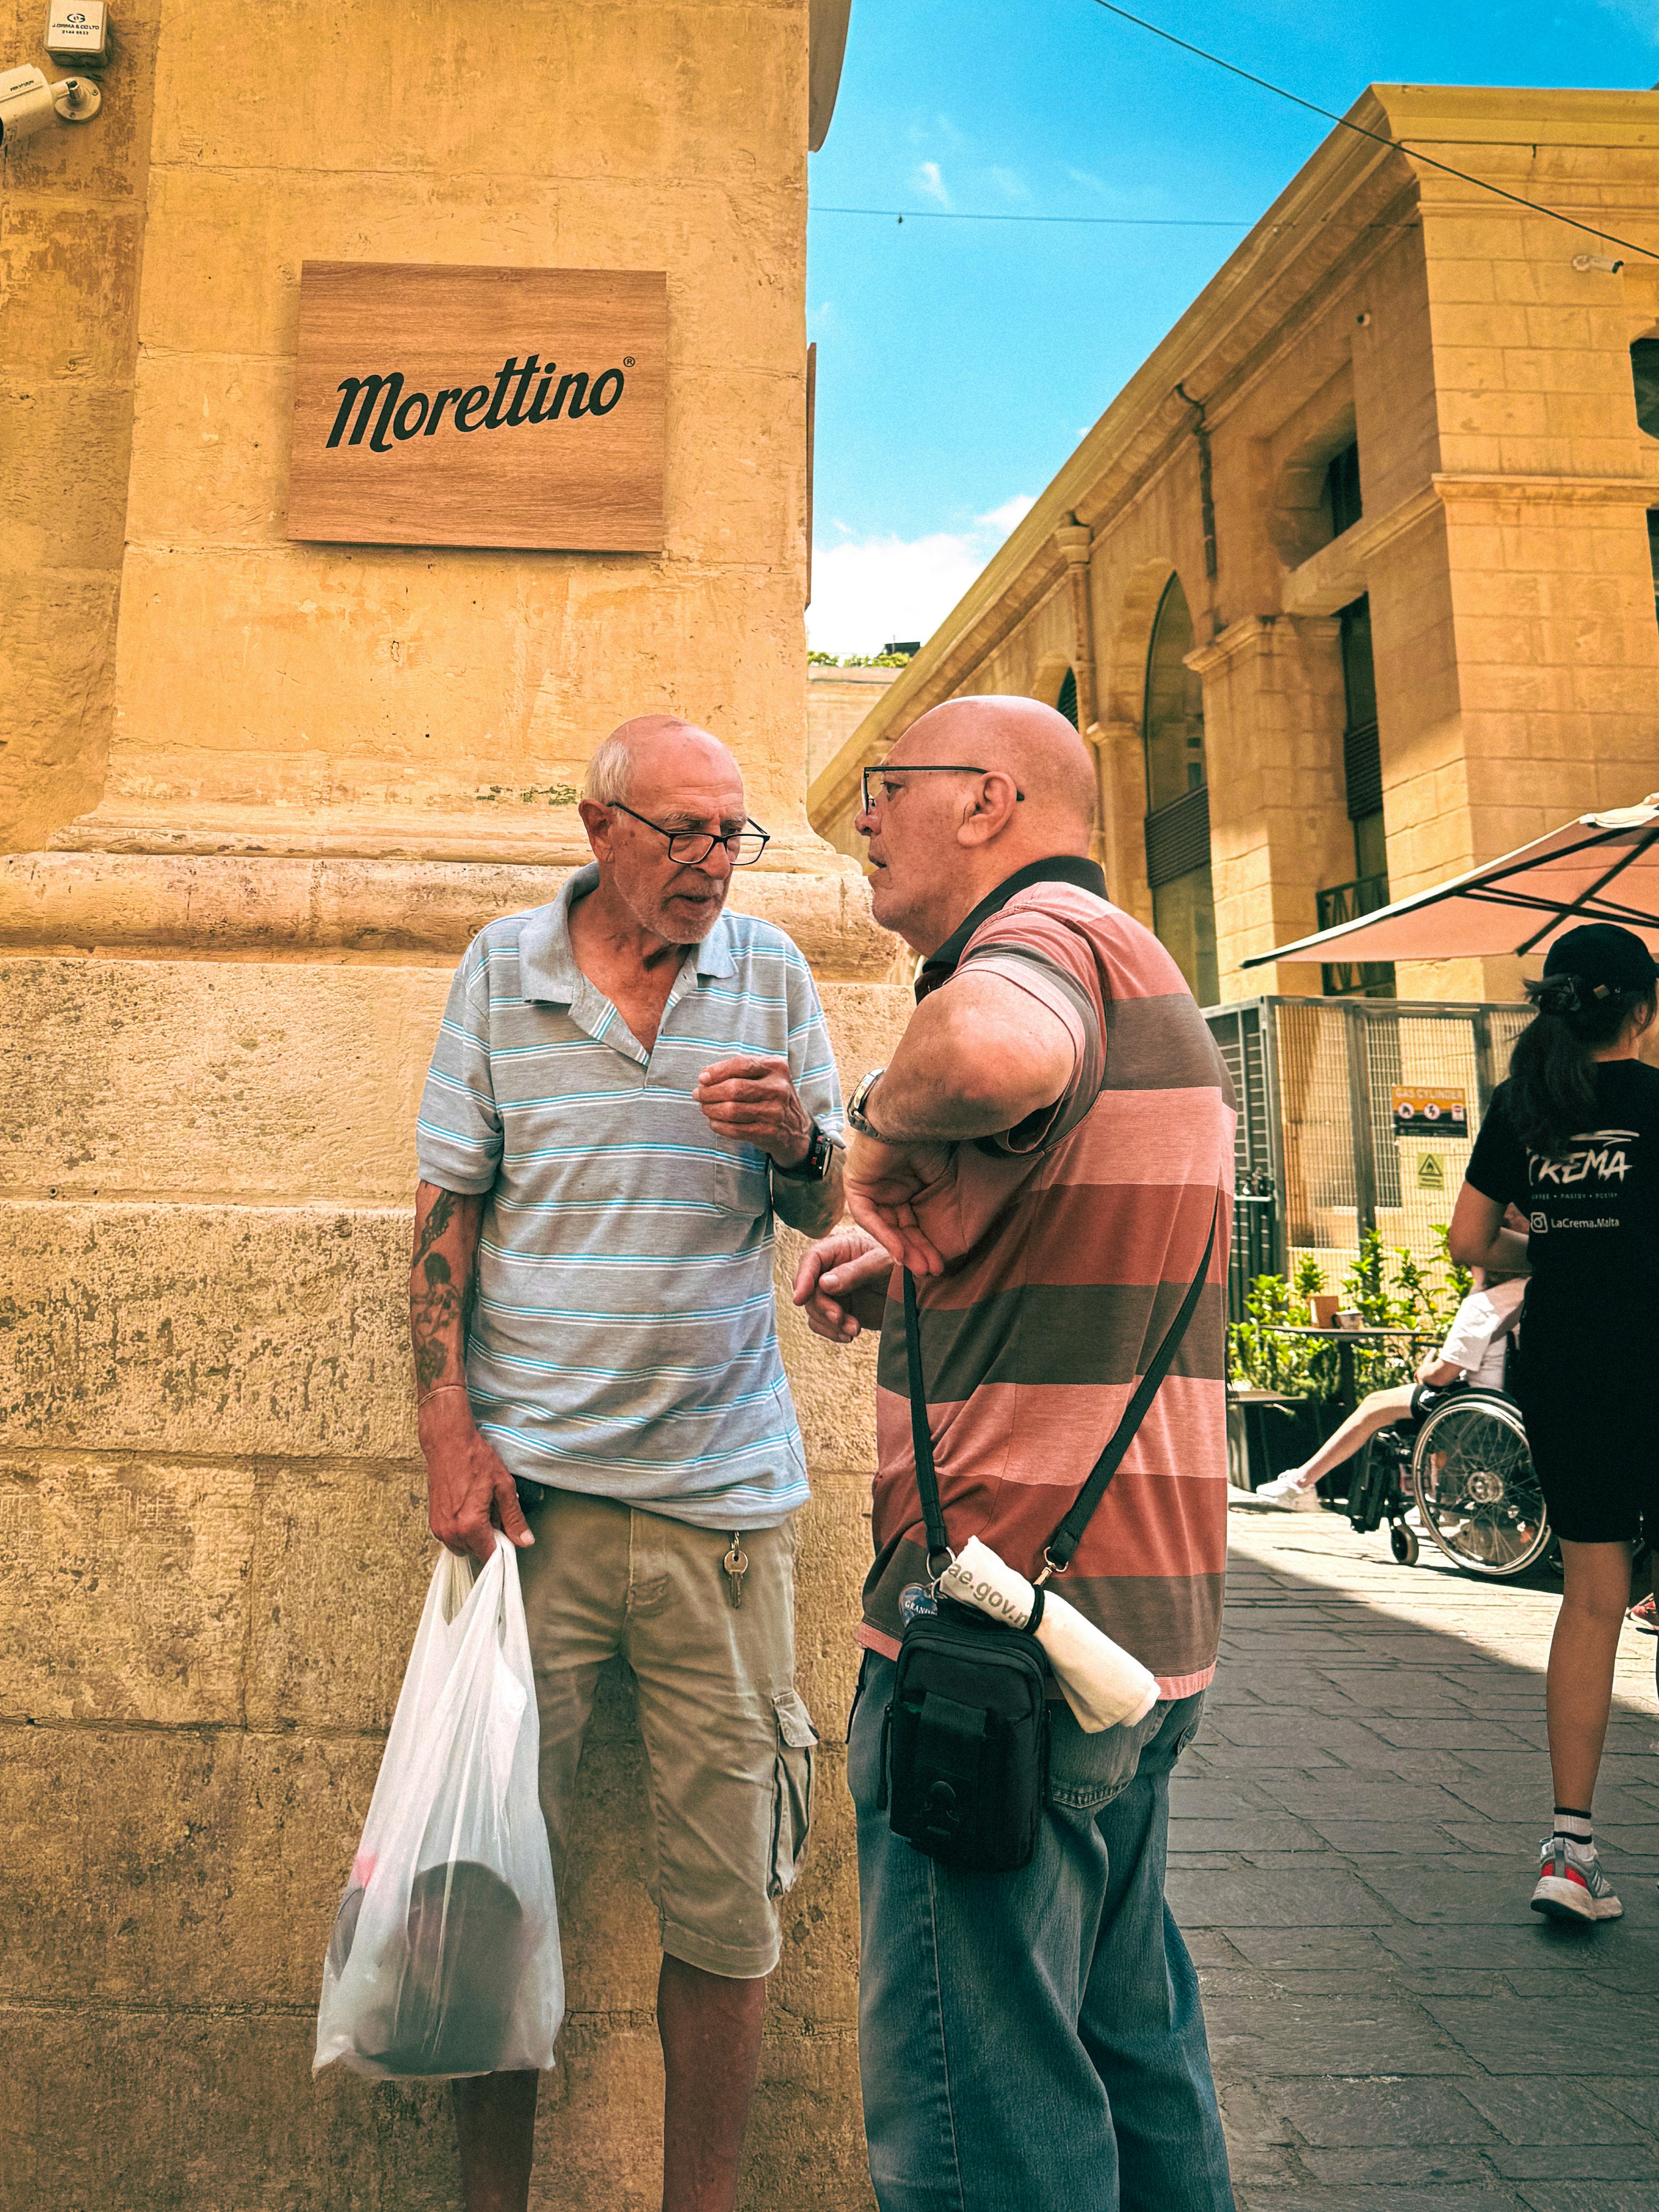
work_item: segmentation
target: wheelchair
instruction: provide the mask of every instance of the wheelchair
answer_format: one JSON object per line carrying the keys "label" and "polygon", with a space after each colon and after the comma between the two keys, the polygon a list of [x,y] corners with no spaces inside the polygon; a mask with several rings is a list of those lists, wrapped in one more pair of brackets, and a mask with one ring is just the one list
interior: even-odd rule
{"label": "wheelchair", "polygon": [[1346,1508],[1351,1526],[1369,1534],[1387,1521],[1392,1556],[1403,1565],[1415,1565],[1419,1554],[1419,1535],[1405,1517],[1414,1507],[1419,1522],[1449,1559],[1464,1573],[1488,1580],[1517,1577],[1549,1553],[1554,1541],[1517,1405],[1500,1390],[1456,1383],[1438,1389],[1419,1386],[1409,1418],[1371,1437],[1353,1463]]}

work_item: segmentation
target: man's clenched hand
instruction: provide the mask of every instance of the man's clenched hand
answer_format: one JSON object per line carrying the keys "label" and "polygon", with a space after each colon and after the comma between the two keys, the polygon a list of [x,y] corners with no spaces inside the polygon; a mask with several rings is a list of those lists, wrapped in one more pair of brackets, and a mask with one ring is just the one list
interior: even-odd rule
{"label": "man's clenched hand", "polygon": [[520,1508],[513,1477],[476,1427],[465,1390],[446,1389],[428,1397],[420,1407],[419,1434],[428,1468],[429,1527],[434,1536],[458,1556],[469,1553],[485,1565],[494,1554],[498,1528],[518,1547],[534,1543]]}
{"label": "man's clenched hand", "polygon": [[874,1238],[857,1228],[843,1228],[811,1247],[802,1259],[794,1284],[794,1304],[804,1308],[808,1327],[816,1334],[833,1343],[849,1343],[866,1328],[878,1328],[893,1265],[890,1257]]}

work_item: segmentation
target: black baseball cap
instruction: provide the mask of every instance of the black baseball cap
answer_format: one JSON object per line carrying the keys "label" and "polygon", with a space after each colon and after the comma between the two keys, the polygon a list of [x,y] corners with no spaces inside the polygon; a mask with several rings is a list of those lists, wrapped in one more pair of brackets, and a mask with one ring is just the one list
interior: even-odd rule
{"label": "black baseball cap", "polygon": [[1642,939],[1628,929],[1610,923],[1598,922],[1581,926],[1566,933],[1551,945],[1545,962],[1544,975],[1572,975],[1594,990],[1603,988],[1624,992],[1649,990],[1659,978],[1659,966]]}

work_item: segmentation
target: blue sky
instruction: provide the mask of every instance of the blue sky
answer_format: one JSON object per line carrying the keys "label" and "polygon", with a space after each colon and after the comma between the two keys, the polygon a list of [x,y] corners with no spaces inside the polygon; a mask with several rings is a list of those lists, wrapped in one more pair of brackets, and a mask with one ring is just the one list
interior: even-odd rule
{"label": "blue sky", "polygon": [[[1176,50],[1085,0],[855,0],[839,104],[826,147],[811,161],[809,334],[818,344],[813,646],[842,653],[877,651],[886,640],[927,635],[1109,401],[1331,127]],[[1315,7],[1306,0],[1128,0],[1137,14],[1340,113],[1370,81],[1649,88],[1659,76],[1659,0],[1353,0]],[[1232,221],[1230,228],[1122,228],[919,220],[927,210]],[[907,221],[835,215],[835,208],[907,210]]]}

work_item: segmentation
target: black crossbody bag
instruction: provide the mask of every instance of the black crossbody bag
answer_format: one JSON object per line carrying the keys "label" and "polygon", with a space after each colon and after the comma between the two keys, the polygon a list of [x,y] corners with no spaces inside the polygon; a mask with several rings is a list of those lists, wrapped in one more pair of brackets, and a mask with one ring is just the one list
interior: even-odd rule
{"label": "black crossbody bag", "polygon": [[[1002,1873],[1024,1868],[1035,1851],[1046,1788],[1048,1735],[1047,1662],[1036,1639],[1049,1575],[1063,1573],[1174,1359],[1197,1306],[1209,1266],[1221,1210],[1218,1195],[1203,1258],[1179,1309],[1111,1437],[1076,1499],[1048,1541],[1030,1620],[1018,1630],[936,1591],[937,1611],[919,1611],[905,1626],[883,1734],[881,1796],[892,1832],[943,1864],[965,1872]],[[940,1503],[923,1378],[915,1287],[906,1269],[903,1297],[914,1450],[928,1550],[928,1575],[935,1581],[953,1559]]]}

